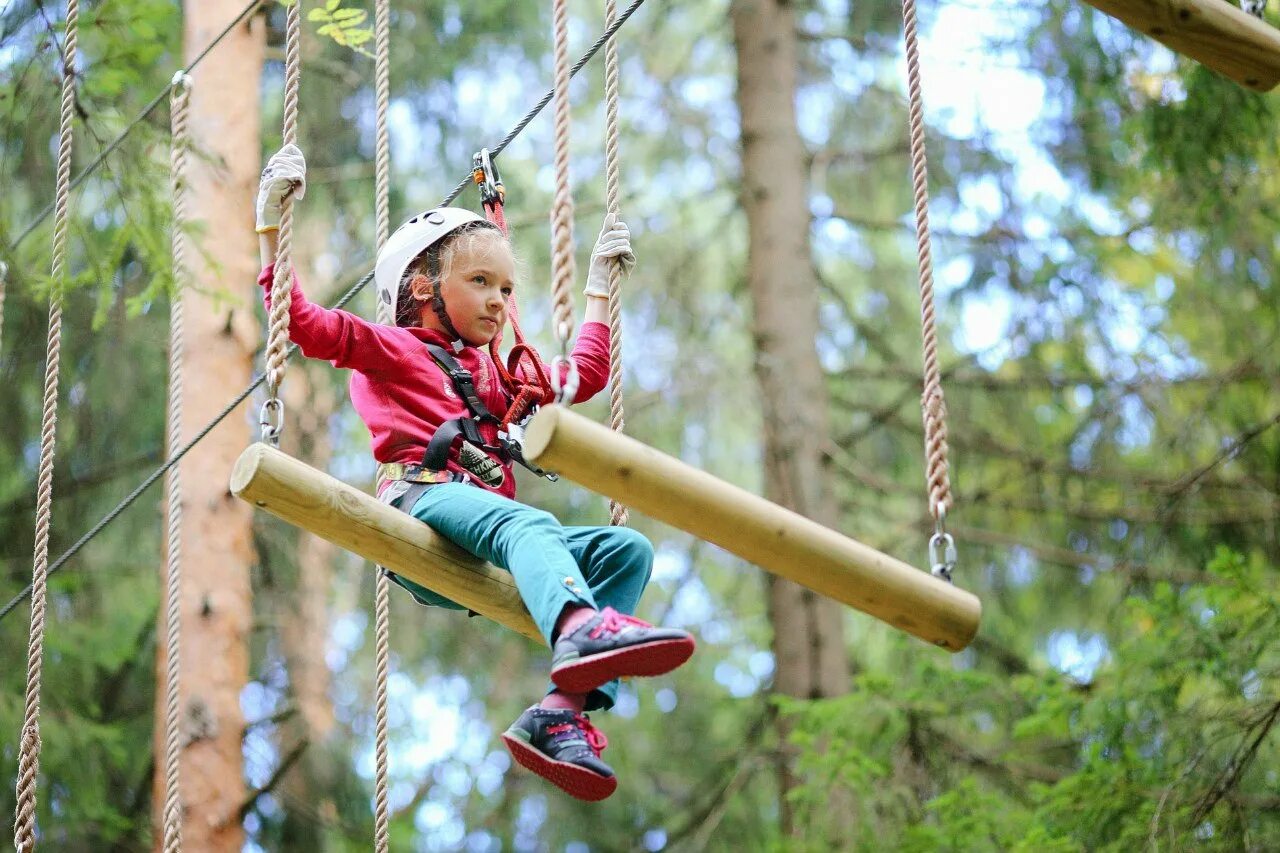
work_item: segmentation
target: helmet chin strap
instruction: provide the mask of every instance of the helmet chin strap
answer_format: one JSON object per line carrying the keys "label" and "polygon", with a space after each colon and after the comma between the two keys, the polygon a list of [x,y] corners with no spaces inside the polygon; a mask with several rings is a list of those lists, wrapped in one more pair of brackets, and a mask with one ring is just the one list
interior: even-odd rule
{"label": "helmet chin strap", "polygon": [[448,316],[442,294],[441,282],[436,277],[432,283],[432,289],[431,307],[452,340],[450,344],[455,354],[460,353],[464,347],[465,343]]}

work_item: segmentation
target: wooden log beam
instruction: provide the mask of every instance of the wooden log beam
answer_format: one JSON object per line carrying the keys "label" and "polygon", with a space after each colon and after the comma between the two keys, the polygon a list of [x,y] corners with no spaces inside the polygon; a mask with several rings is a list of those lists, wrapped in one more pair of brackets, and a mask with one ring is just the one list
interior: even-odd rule
{"label": "wooden log beam", "polygon": [[675,459],[556,405],[541,408],[525,432],[525,458],[599,493],[729,551],[773,573],[867,613],[920,638],[954,652],[964,649],[976,634],[982,609],[976,596]]}
{"label": "wooden log beam", "polygon": [[1280,31],[1224,0],[1086,0],[1090,5],[1244,86],[1257,91],[1269,91],[1280,82]]}
{"label": "wooden log beam", "polygon": [[262,443],[255,443],[243,452],[233,468],[230,487],[234,494],[255,506],[392,571],[540,643],[544,643],[517,590],[511,574],[484,561],[457,546],[407,514],[377,501],[371,496]]}

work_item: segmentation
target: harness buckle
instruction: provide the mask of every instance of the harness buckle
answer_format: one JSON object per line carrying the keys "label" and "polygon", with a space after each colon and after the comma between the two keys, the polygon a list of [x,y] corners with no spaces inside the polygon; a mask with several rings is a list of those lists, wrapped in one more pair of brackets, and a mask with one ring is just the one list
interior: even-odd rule
{"label": "harness buckle", "polygon": [[556,482],[560,479],[558,474],[546,470],[528,461],[523,454],[523,444],[524,434],[523,423],[511,422],[508,426],[506,432],[498,432],[498,439],[504,451],[520,464],[535,474],[544,477],[551,482]]}
{"label": "harness buckle", "polygon": [[499,173],[494,165],[488,148],[483,148],[473,155],[473,180],[479,190],[482,203],[486,205],[501,204],[505,203],[505,189]]}

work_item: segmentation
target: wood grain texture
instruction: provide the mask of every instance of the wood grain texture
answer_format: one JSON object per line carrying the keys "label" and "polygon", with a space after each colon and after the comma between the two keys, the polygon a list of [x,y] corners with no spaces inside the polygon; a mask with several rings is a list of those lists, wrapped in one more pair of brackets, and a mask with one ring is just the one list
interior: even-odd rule
{"label": "wood grain texture", "polygon": [[1258,91],[1269,91],[1280,82],[1280,31],[1224,0],[1087,0],[1092,6],[1246,87]]}
{"label": "wood grain texture", "polygon": [[900,629],[954,652],[964,649],[976,634],[982,607],[975,596],[745,490],[721,480],[559,406],[546,406],[535,416],[526,434],[525,457],[586,487],[727,550],[771,572],[876,617]]}
{"label": "wood grain texture", "polygon": [[511,574],[480,559],[445,539],[425,524],[359,490],[260,442],[246,448],[233,469],[230,487],[234,494],[255,506],[365,558],[538,642],[545,644],[519,594]]}

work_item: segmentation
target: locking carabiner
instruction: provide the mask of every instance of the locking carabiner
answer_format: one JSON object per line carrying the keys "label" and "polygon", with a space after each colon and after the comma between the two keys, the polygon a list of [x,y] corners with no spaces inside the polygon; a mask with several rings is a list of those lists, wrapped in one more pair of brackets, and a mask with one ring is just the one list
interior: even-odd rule
{"label": "locking carabiner", "polygon": [[479,190],[482,203],[487,207],[495,205],[501,206],[505,201],[505,189],[499,173],[493,163],[489,149],[483,148],[473,155],[473,180]]}

